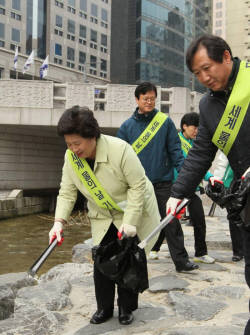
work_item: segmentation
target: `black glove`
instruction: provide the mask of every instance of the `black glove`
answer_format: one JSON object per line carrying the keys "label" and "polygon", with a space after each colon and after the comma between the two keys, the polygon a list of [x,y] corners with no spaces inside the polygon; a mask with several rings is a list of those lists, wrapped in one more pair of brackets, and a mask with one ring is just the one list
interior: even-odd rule
{"label": "black glove", "polygon": [[214,185],[212,185],[210,179],[205,189],[206,194],[217,204],[221,207],[223,208],[225,206],[225,202],[224,198],[225,194],[225,188],[222,182],[214,180]]}

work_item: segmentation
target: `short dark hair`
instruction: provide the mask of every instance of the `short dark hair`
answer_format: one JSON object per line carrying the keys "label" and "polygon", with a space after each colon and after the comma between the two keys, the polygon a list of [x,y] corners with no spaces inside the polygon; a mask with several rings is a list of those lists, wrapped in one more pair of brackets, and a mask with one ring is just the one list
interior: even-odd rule
{"label": "short dark hair", "polygon": [[65,111],[60,118],[57,127],[58,136],[62,136],[72,134],[77,134],[85,138],[99,138],[101,133],[98,123],[94,116],[93,112],[87,107],[81,107],[76,105],[66,110]]}
{"label": "short dark hair", "polygon": [[195,112],[185,113],[181,120],[180,127],[181,125],[181,129],[182,133],[184,131],[183,126],[185,123],[188,126],[193,126],[198,127],[199,125],[199,114]]}
{"label": "short dark hair", "polygon": [[186,54],[186,64],[189,70],[192,72],[192,64],[195,53],[197,52],[200,47],[204,47],[207,51],[208,57],[219,63],[223,63],[223,59],[224,51],[226,50],[230,52],[231,58],[233,58],[231,49],[225,40],[218,36],[207,34],[201,36],[192,42],[188,48]]}
{"label": "short dark hair", "polygon": [[134,93],[136,98],[139,99],[141,94],[143,94],[143,95],[150,91],[154,91],[157,98],[157,89],[155,85],[150,82],[144,82],[140,84],[136,87],[136,88]]}

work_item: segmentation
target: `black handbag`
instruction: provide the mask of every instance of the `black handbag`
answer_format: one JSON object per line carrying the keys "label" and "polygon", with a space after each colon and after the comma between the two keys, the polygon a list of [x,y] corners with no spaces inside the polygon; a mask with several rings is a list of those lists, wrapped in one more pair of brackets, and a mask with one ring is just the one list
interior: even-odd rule
{"label": "black handbag", "polygon": [[121,240],[117,239],[105,245],[98,245],[93,252],[95,264],[99,271],[110,279],[114,281],[120,286],[132,291],[135,293],[141,293],[149,287],[146,255],[144,249],[139,248],[138,245],[139,240],[137,236],[133,237],[123,238]]}

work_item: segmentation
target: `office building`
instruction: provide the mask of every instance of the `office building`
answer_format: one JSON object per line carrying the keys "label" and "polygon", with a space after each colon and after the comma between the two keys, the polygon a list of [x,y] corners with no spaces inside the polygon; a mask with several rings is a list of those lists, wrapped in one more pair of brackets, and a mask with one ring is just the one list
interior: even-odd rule
{"label": "office building", "polygon": [[233,55],[237,56],[244,60],[250,61],[250,1],[246,0],[232,0],[228,1],[224,0],[213,0],[213,33],[225,39],[231,47]]}
{"label": "office building", "polygon": [[115,0],[112,5],[112,17],[111,66],[111,78],[112,82],[116,83],[137,84],[143,81],[151,81],[158,85],[165,87],[182,86],[200,90],[201,88],[188,71],[185,65],[185,53],[190,42],[196,37],[202,34],[211,32],[211,10],[212,6],[211,1],[207,0],[135,0]]}
{"label": "office building", "polygon": [[[105,83],[109,82],[110,76],[110,42],[111,20],[111,0],[9,0],[0,0],[0,74],[2,78],[16,78],[16,74],[13,70],[13,64],[14,52],[17,44],[19,51],[18,78],[22,78],[26,79],[39,77],[39,67],[48,54],[49,56],[49,73],[48,78],[57,81],[90,81],[98,83]],[[22,74],[22,67],[25,61],[33,49],[35,52],[35,63],[25,75]]]}

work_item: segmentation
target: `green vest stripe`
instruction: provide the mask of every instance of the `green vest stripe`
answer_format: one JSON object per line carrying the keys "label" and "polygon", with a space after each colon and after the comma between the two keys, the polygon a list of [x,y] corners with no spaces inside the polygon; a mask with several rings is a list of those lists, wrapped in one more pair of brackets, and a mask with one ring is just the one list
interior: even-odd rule
{"label": "green vest stripe", "polygon": [[146,146],[152,139],[166,120],[168,116],[165,114],[161,112],[157,112],[157,113],[146,128],[135,141],[132,145],[132,147],[136,153],[138,155]]}
{"label": "green vest stripe", "polygon": [[71,151],[72,150],[67,149],[67,155],[70,162],[76,174],[85,187],[89,192],[91,196],[97,205],[102,208],[109,210],[117,210],[121,212],[123,211],[112,199],[104,189],[98,180],[95,176],[89,165],[85,159],[80,158]]}
{"label": "green vest stripe", "polygon": [[232,146],[237,136],[245,116],[248,109],[250,98],[250,64],[243,61],[241,61],[239,71],[232,91],[224,112],[211,141],[227,156],[230,151]]}
{"label": "green vest stripe", "polygon": [[182,137],[180,133],[178,134],[181,142],[181,147],[182,149],[185,153],[187,155],[189,151],[192,147],[192,146],[188,141],[183,138],[183,135]]}

